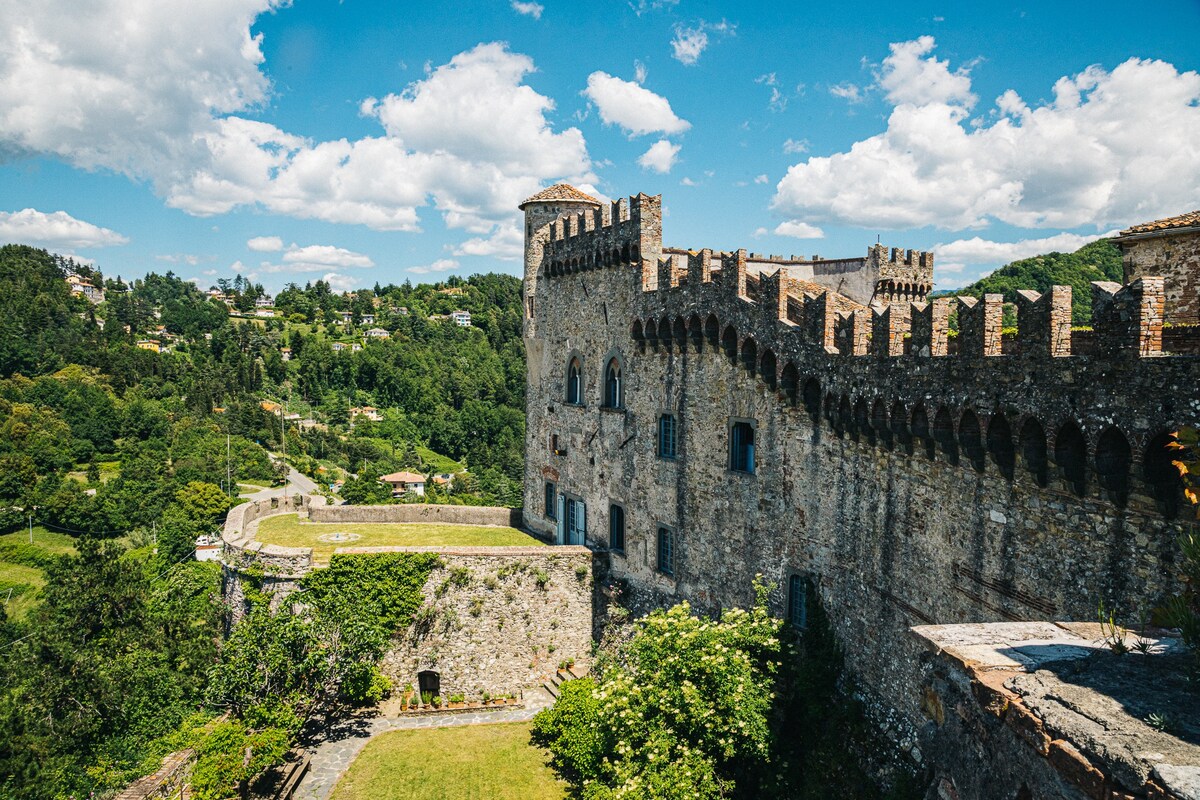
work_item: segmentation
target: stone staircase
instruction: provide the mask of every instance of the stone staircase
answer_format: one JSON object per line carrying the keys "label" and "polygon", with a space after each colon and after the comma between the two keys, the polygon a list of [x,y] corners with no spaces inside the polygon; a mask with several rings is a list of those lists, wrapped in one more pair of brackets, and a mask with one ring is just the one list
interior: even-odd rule
{"label": "stone staircase", "polygon": [[560,695],[562,685],[568,681],[584,677],[589,674],[591,668],[585,663],[578,663],[564,670],[558,670],[551,675],[549,679],[543,682],[543,687],[550,696],[556,700]]}

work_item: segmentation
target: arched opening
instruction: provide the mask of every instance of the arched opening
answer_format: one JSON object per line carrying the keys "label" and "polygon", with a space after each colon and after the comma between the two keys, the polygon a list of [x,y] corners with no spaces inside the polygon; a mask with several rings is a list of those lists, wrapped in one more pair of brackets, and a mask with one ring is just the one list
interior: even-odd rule
{"label": "arched opening", "polygon": [[703,352],[704,342],[704,335],[703,324],[698,315],[694,314],[689,318],[688,325],[689,336],[694,353],[699,353]]}
{"label": "arched opening", "polygon": [[798,373],[796,367],[790,361],[783,369],[780,380],[780,385],[791,406],[796,406],[799,401],[799,388]]}
{"label": "arched opening", "polygon": [[578,358],[572,358],[569,363],[567,371],[566,386],[566,403],[576,405],[581,405],[583,401],[583,387],[582,370],[580,362]]}
{"label": "arched opening", "polygon": [[658,346],[657,323],[653,320],[647,320],[645,327],[645,339],[651,348],[653,350],[657,351]]}
{"label": "arched opening", "polygon": [[681,315],[674,320],[673,330],[675,342],[678,351],[682,353],[686,350],[688,340],[687,331],[687,327],[684,319]]}
{"label": "arched opening", "polygon": [[959,461],[959,451],[952,420],[949,410],[945,406],[941,406],[935,416],[932,430],[933,436],[945,458],[947,462],[953,465],[957,465]]}
{"label": "arched opening", "polygon": [[430,670],[426,670],[418,673],[418,692],[423,702],[428,702],[425,698],[440,697],[440,676],[438,672]]}
{"label": "arched opening", "polygon": [[911,456],[915,450],[913,444],[914,438],[909,423],[908,413],[902,402],[897,399],[893,404],[889,414],[890,428],[894,440],[904,454]]}
{"label": "arched opening", "polygon": [[855,402],[853,412],[854,426],[855,430],[864,437],[870,445],[874,446],[876,439],[874,430],[871,423],[870,414],[865,398],[860,398]]}
{"label": "arched opening", "polygon": [[987,430],[987,451],[991,459],[1005,479],[1012,481],[1014,477],[1015,455],[1011,428],[1004,414],[998,411],[989,422]]}
{"label": "arched opening", "polygon": [[1095,462],[1098,481],[1108,499],[1120,508],[1127,504],[1129,492],[1129,478],[1131,459],[1131,448],[1125,435],[1116,427],[1109,427],[1101,435],[1097,443]]}
{"label": "arched opening", "polygon": [[736,364],[738,356],[738,346],[736,330],[731,326],[727,326],[722,334],[721,343],[722,349],[725,355],[732,364]]}
{"label": "arched opening", "polygon": [[803,385],[802,397],[805,409],[815,422],[819,417],[821,406],[821,393],[819,381],[811,377],[806,379]]}
{"label": "arched opening", "polygon": [[621,364],[618,358],[610,359],[605,369],[605,382],[604,405],[608,408],[618,409],[623,407],[623,385]]}
{"label": "arched opening", "polygon": [[778,383],[777,378],[777,363],[775,354],[772,350],[768,350],[762,355],[759,366],[759,374],[762,380],[770,390],[774,391],[777,387]]}
{"label": "arched opening", "polygon": [[891,450],[893,446],[893,436],[889,424],[886,405],[882,398],[876,398],[872,406],[871,419],[871,426],[880,443],[887,449]]}
{"label": "arched opening", "polygon": [[913,409],[910,428],[915,442],[919,442],[927,458],[933,459],[935,454],[935,444],[926,410],[923,404],[919,404]]}
{"label": "arched opening", "polygon": [[613,266],[619,265],[620,261],[620,252],[618,248],[614,248],[611,253],[611,261]]}
{"label": "arched opening", "polygon": [[642,324],[640,320],[635,320],[632,325],[631,336],[639,352],[645,353],[645,336],[643,330]]}
{"label": "arched opening", "polygon": [[1068,421],[1060,427],[1055,437],[1054,460],[1060,476],[1075,494],[1082,497],[1086,492],[1086,442],[1078,425],[1073,421]]}
{"label": "arched opening", "polygon": [[715,315],[709,315],[704,324],[704,337],[709,346],[715,351],[718,347],[719,343],[719,331],[720,329],[719,322]]}
{"label": "arched opening", "polygon": [[959,423],[958,438],[959,445],[973,469],[979,472],[983,472],[985,468],[985,451],[982,439],[981,427],[977,416],[971,409],[964,411]]}
{"label": "arched opening", "polygon": [[831,393],[827,392],[824,396],[821,406],[824,417],[829,424],[836,428],[837,424],[838,403],[836,398]]}
{"label": "arched opening", "polygon": [[1046,487],[1048,483],[1048,451],[1045,431],[1042,425],[1036,418],[1030,417],[1022,425],[1020,437],[1020,452],[1025,469],[1029,472],[1039,486]]}
{"label": "arched opening", "polygon": [[848,432],[853,440],[857,440],[857,429],[854,424],[853,410],[848,395],[842,395],[838,403],[834,421],[834,430],[840,435]]}
{"label": "arched opening", "polygon": [[757,347],[753,337],[747,337],[742,346],[741,353],[741,365],[751,376],[755,375],[757,363]]}
{"label": "arched opening", "polygon": [[1176,441],[1175,433],[1168,431],[1164,431],[1151,439],[1143,454],[1143,475],[1149,491],[1154,498],[1162,514],[1168,518],[1175,518],[1183,505],[1183,483],[1178,470],[1172,462],[1179,457],[1171,447]]}
{"label": "arched opening", "polygon": [[657,328],[660,346],[667,352],[672,351],[673,339],[671,320],[665,316],[658,321]]}
{"label": "arched opening", "polygon": [[631,259],[630,247],[628,243],[625,243],[622,249],[622,262],[626,264],[630,263]]}

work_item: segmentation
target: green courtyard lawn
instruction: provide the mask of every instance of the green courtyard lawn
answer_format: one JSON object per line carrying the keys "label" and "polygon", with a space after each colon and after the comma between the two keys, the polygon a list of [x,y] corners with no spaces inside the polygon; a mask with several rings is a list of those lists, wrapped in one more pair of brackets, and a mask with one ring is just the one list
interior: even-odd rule
{"label": "green courtyard lawn", "polygon": [[[542,542],[514,528],[497,526],[457,525],[426,523],[317,523],[300,520],[296,514],[283,514],[264,518],[258,523],[257,540],[264,543],[292,547],[313,547],[315,561],[326,562],[338,547],[420,546],[541,546]],[[336,533],[355,534],[358,539],[339,541],[321,541],[319,537]]]}
{"label": "green courtyard lawn", "polygon": [[547,765],[548,755],[529,743],[529,723],[510,723],[418,730],[392,731],[372,738],[335,787],[331,800],[463,800],[481,798],[492,800],[565,800],[566,784],[556,778]]}
{"label": "green courtyard lawn", "polygon": [[[0,601],[9,619],[22,620],[40,601],[40,589],[45,585],[44,572],[32,563],[19,563],[25,561],[19,551],[30,546],[29,533],[27,529],[0,536]],[[75,552],[74,539],[68,535],[52,532],[40,526],[33,526],[33,548],[57,555]]]}

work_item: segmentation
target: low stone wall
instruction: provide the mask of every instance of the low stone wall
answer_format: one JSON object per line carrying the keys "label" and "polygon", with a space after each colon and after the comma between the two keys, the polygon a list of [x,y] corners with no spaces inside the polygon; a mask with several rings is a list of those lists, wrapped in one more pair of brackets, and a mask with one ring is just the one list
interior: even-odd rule
{"label": "low stone wall", "polygon": [[438,551],[444,565],[433,572],[422,591],[426,602],[413,625],[396,640],[380,666],[393,680],[398,691],[408,684],[418,688],[418,673],[427,670],[438,673],[443,698],[462,692],[469,699],[478,699],[483,691],[492,694],[512,692],[541,684],[564,659],[585,660],[590,654],[592,635],[592,552],[584,547],[442,548],[345,548],[338,552]]}
{"label": "low stone wall", "polygon": [[314,522],[331,523],[431,523],[523,527],[523,510],[497,507],[463,506],[434,504],[410,504],[367,506],[342,505],[341,506],[314,505],[309,510],[310,519]]}
{"label": "low stone wall", "polygon": [[231,509],[227,516],[222,535],[224,563],[229,567],[242,568],[255,564],[261,565],[267,573],[284,576],[301,576],[312,567],[312,548],[285,547],[258,542],[247,531],[253,523],[267,516],[289,513],[311,513],[311,508],[324,506],[324,498],[294,495],[244,503]]}

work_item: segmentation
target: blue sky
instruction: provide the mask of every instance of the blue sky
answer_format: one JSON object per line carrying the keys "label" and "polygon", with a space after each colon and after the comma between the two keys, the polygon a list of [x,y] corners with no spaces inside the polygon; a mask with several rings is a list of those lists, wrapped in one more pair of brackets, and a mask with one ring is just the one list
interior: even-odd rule
{"label": "blue sky", "polygon": [[272,289],[324,277],[340,288],[521,268],[517,202],[542,187],[564,179],[609,198],[641,192],[664,194],[666,245],[832,256],[859,255],[873,242],[935,251],[938,287],[959,286],[1009,260],[1052,249],[1073,250],[1089,239],[1135,223],[1200,207],[1200,2],[1091,3],[923,3],[509,2],[408,3],[212,0],[175,6],[155,0],[45,0],[0,7],[0,240],[34,243],[94,261],[110,275],[172,270],[205,286],[240,271]]}

